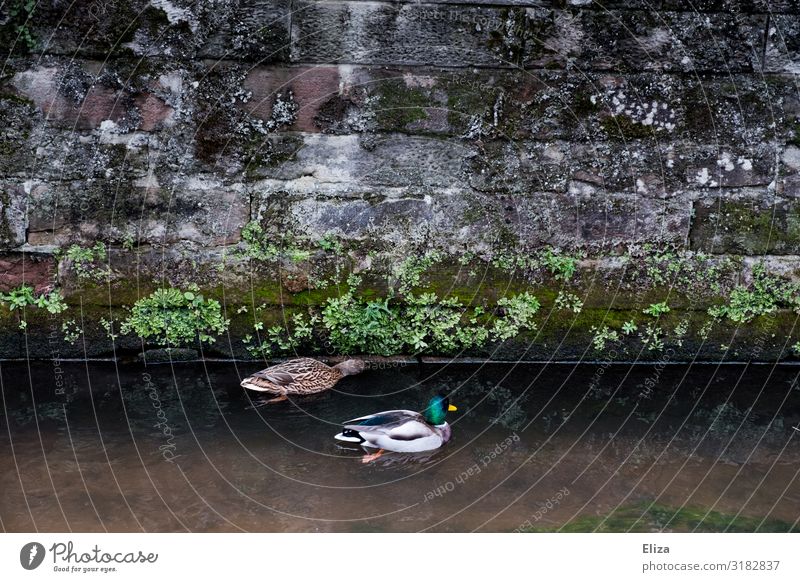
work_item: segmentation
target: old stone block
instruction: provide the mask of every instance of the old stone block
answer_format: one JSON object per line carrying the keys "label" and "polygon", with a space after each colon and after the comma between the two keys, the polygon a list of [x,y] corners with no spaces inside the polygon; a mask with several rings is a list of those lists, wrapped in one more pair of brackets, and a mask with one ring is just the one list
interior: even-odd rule
{"label": "old stone block", "polygon": [[[568,6],[599,9],[621,9],[659,11],[719,12],[730,13],[773,13],[798,13],[800,8],[794,0],[598,0],[565,0]],[[551,0],[550,5],[557,4],[558,0]]]}
{"label": "old stone block", "polygon": [[705,14],[685,12],[655,12],[651,10],[594,11],[590,10],[571,11],[528,9],[524,28],[526,37],[524,62],[526,67],[576,67],[580,69],[639,72],[646,71],[743,71],[760,70],[766,16],[761,15],[741,16],[721,13]]}
{"label": "old stone block", "polygon": [[800,198],[800,148],[796,145],[788,145],[782,153],[780,177],[777,184],[777,190],[781,195],[792,198]]}
{"label": "old stone block", "polygon": [[291,158],[273,166],[259,168],[259,176],[268,179],[255,186],[277,189],[293,194],[321,195],[327,193],[333,196],[358,196],[367,191],[388,195],[426,187],[457,187],[465,184],[462,174],[462,161],[473,153],[474,148],[455,141],[446,141],[418,136],[389,135],[379,136],[334,136],[313,134],[304,136],[302,144]]}
{"label": "old stone block", "polygon": [[722,144],[704,147],[700,146],[692,148],[692,159],[684,165],[686,176],[686,185],[688,189],[725,187],[736,188],[755,186],[767,186],[775,180],[776,166],[781,150],[777,144],[756,144],[748,149],[726,147]]}
{"label": "old stone block", "polygon": [[[164,49],[164,40],[173,34],[179,26],[172,29],[167,13],[159,7],[144,0],[99,0],[91,2],[72,2],[65,0],[54,0],[50,2],[37,4],[31,26],[31,33],[35,40],[34,50],[55,54],[99,57],[108,55],[137,54],[152,54],[153,49]],[[182,45],[174,38],[170,38],[175,44],[176,49]],[[183,37],[186,41],[189,35],[184,33]],[[185,33],[190,33],[187,26]]]}
{"label": "old stone block", "polygon": [[131,239],[143,244],[161,245],[189,241],[213,247],[238,241],[240,230],[247,221],[249,214],[249,200],[241,185],[224,183],[211,176],[195,176],[161,185],[151,177],[145,177],[130,184],[125,181],[104,180],[91,182],[77,181],[55,184],[45,183],[34,186],[31,192],[29,235],[30,244],[39,245],[90,244],[97,240],[120,242]]}
{"label": "old stone block", "polygon": [[[100,128],[105,123],[112,122],[128,131],[152,131],[159,128],[173,113],[173,108],[152,92],[135,90],[129,87],[124,90],[116,89],[92,77],[87,70],[76,70],[72,64],[64,67],[50,66],[39,66],[16,73],[11,83],[20,94],[35,103],[47,123],[71,130],[82,130]],[[154,83],[154,89],[159,87]]]}
{"label": "old stone block", "polygon": [[364,2],[315,2],[301,1],[295,5],[292,23],[292,62],[332,63],[442,65],[480,65],[513,66],[520,57],[522,45],[513,30],[516,21],[520,27],[524,16],[519,10],[468,6],[454,7],[420,4],[399,4]]}
{"label": "old stone block", "polygon": [[277,232],[293,231],[315,239],[332,234],[353,241],[360,241],[368,249],[404,248],[411,244],[419,244],[426,240],[435,240],[438,248],[486,250],[502,236],[514,236],[506,222],[502,203],[498,198],[481,195],[467,190],[443,189],[430,188],[424,196],[379,196],[375,194],[366,194],[362,197],[316,199],[308,196],[288,196],[284,193],[259,190],[254,200],[255,217],[266,229]]}
{"label": "old stone block", "polygon": [[5,180],[0,180],[0,250],[6,250],[18,247],[25,243],[27,222],[26,218],[27,198],[24,186]]}
{"label": "old stone block", "polygon": [[572,182],[566,194],[538,193],[532,196],[515,198],[517,213],[517,226],[520,238],[532,244],[546,243],[564,247],[587,245],[599,247],[609,247],[622,244],[649,242],[656,244],[685,244],[688,237],[691,212],[691,202],[683,197],[656,199],[636,194],[608,193],[590,184]]}
{"label": "old stone block", "polygon": [[739,191],[726,190],[705,194],[695,202],[695,212],[691,232],[691,249],[720,254],[726,253],[760,255],[769,253],[778,255],[797,254],[800,249],[800,201],[782,198],[761,189],[746,189]]}
{"label": "old stone block", "polygon": [[37,112],[33,103],[24,97],[11,90],[0,87],[0,175],[4,176],[18,174],[22,174],[28,170],[34,157],[34,150],[31,138],[35,130],[37,122]]}
{"label": "old stone block", "polygon": [[198,56],[206,58],[236,58],[263,63],[270,63],[284,61],[288,59],[289,45],[290,0],[235,0],[224,4],[221,10],[209,7],[201,7],[197,8],[199,25],[205,30],[206,36],[199,49]]}
{"label": "old stone block", "polygon": [[250,114],[265,121],[273,120],[276,114],[275,109],[276,101],[285,100],[290,93],[297,108],[294,122],[285,128],[289,129],[310,132],[320,131],[315,119],[324,104],[340,92],[340,72],[338,67],[321,67],[284,68],[260,67],[252,69],[248,74],[243,87],[252,94],[246,102],[239,105]]}
{"label": "old stone block", "polygon": [[55,262],[51,255],[26,252],[28,253],[10,253],[0,254],[0,291],[5,292],[23,285],[33,286],[38,294],[56,285]]}
{"label": "old stone block", "polygon": [[770,20],[768,32],[765,59],[765,70],[793,74],[800,74],[800,20],[796,16],[784,15],[775,15]]}
{"label": "old stone block", "polygon": [[244,84],[253,97],[240,106],[261,121],[269,121],[274,113],[274,101],[279,93],[284,99],[290,90],[297,108],[295,124],[279,128],[342,134],[373,132],[401,132],[409,134],[457,136],[470,141],[493,139],[524,139],[593,142],[614,141],[631,142],[631,150],[642,140],[660,144],[684,140],[702,143],[723,143],[740,148],[794,137],[797,97],[792,78],[775,75],[763,78],[745,74],[699,77],[668,73],[629,74],[589,73],[578,75],[561,71],[517,71],[497,69],[447,70],[425,67],[383,67],[343,65],[336,67],[273,69],[254,69]]}

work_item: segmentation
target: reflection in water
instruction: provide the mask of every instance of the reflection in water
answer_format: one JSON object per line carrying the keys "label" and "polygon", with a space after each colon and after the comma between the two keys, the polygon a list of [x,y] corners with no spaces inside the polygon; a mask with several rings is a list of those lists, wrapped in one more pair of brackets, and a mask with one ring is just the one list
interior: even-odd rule
{"label": "reflection in water", "polygon": [[[0,522],[7,531],[185,531],[512,531],[521,529],[618,530],[778,530],[791,528],[800,516],[800,453],[798,449],[800,410],[795,367],[666,366],[644,397],[641,385],[654,377],[652,366],[562,366],[403,366],[347,378],[328,393],[260,407],[239,386],[240,377],[258,369],[258,364],[206,363],[149,366],[102,363],[63,365],[64,394],[55,393],[52,365],[44,364],[4,363],[0,366],[4,403],[0,441]],[[454,438],[440,450],[415,455],[388,453],[366,466],[360,462],[364,450],[332,440],[342,421],[379,410],[418,408],[436,391],[445,391],[460,410],[448,417]]]}

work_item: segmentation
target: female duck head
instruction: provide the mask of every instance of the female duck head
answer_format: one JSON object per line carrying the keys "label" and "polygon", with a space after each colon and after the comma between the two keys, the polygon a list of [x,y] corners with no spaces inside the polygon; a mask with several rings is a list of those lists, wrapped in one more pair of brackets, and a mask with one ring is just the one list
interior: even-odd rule
{"label": "female duck head", "polygon": [[449,403],[449,398],[441,394],[437,394],[431,398],[426,408],[423,413],[423,415],[427,421],[434,425],[439,425],[444,424],[447,411],[455,411],[458,409]]}

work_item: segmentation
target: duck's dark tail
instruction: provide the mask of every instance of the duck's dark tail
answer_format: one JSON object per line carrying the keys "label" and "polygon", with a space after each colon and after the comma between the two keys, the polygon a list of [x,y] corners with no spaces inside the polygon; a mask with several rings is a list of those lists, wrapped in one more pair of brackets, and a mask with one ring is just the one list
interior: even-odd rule
{"label": "duck's dark tail", "polygon": [[350,429],[343,429],[343,431],[333,437],[337,440],[344,442],[357,443],[361,443],[366,441],[357,431]]}

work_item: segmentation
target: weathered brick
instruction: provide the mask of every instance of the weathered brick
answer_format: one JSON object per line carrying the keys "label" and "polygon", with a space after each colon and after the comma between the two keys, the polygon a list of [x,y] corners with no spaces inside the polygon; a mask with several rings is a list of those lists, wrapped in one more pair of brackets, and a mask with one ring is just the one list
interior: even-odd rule
{"label": "weathered brick", "polygon": [[[800,6],[793,0],[565,0],[568,6],[592,9],[620,9],[658,11],[718,12],[729,13],[800,13]],[[551,5],[562,3],[557,0],[550,0]]]}
{"label": "weathered brick", "polygon": [[272,120],[276,98],[286,96],[290,93],[297,106],[296,119],[287,129],[311,132],[320,131],[316,119],[322,106],[339,93],[341,80],[339,67],[318,67],[276,68],[257,67],[249,71],[243,87],[252,94],[246,102],[239,105],[248,113],[263,120]]}
{"label": "weathered brick", "polygon": [[24,253],[8,253],[0,254],[0,291],[6,292],[22,285],[33,286],[36,292],[42,292],[56,285],[56,265],[52,255],[28,252]]}
{"label": "weathered brick", "polygon": [[775,15],[770,19],[767,40],[764,69],[768,71],[782,72],[797,75],[800,71],[800,20],[796,16],[782,15]]}
{"label": "weathered brick", "polygon": [[229,3],[217,14],[212,14],[217,11],[216,7],[198,7],[197,11],[201,27],[205,23],[205,36],[197,55],[206,58],[238,58],[261,63],[281,62],[288,60],[289,46],[289,23],[291,19],[290,10],[297,10],[289,0],[236,0]]}
{"label": "weathered brick", "polygon": [[525,45],[524,63],[526,67],[572,67],[582,70],[601,70],[631,72],[654,71],[724,71],[728,72],[760,70],[766,17],[761,15],[739,16],[721,13],[706,14],[682,12],[628,11],[600,11],[586,10],[570,11],[527,9],[524,27]]}
{"label": "weathered brick", "polygon": [[45,122],[73,130],[97,129],[105,121],[111,121],[123,126],[128,130],[153,131],[172,115],[173,109],[153,93],[119,90],[94,81],[83,71],[82,85],[76,92],[67,79],[66,67],[48,66],[33,68],[17,73],[12,80],[12,86],[23,96],[34,102],[43,115]]}
{"label": "weathered brick", "polygon": [[25,243],[27,221],[26,219],[27,195],[23,186],[6,180],[0,180],[0,251],[17,248]]}
{"label": "weathered brick", "polygon": [[510,14],[507,9],[469,6],[455,7],[427,4],[404,4],[345,2],[312,2],[303,0],[295,4],[292,23],[292,60],[296,62],[325,63],[448,65],[480,65],[513,66],[520,55],[520,47],[500,32],[516,18],[521,24],[524,14],[515,8]]}
{"label": "weathered brick", "polygon": [[463,160],[474,153],[474,147],[454,141],[444,141],[418,136],[329,136],[316,134],[304,136],[302,144],[291,158],[279,164],[259,168],[259,176],[271,180],[270,184],[286,192],[339,196],[357,195],[364,190],[384,190],[388,193],[404,192],[414,188],[439,187],[457,187],[466,183],[462,171]]}
{"label": "weathered brick", "polygon": [[774,254],[778,255],[797,254],[800,249],[800,201],[782,197],[763,189],[745,189],[739,191],[723,190],[702,195],[695,203],[695,212],[691,232],[691,245],[693,249],[720,254],[726,253],[759,255],[764,254]]}
{"label": "weathered brick", "polygon": [[70,182],[37,184],[31,192],[28,242],[35,245],[62,245],[70,243],[90,244],[97,239],[113,242],[121,242],[131,237],[143,244],[162,245],[188,241],[213,247],[238,241],[241,228],[247,221],[249,214],[249,201],[241,185],[226,185],[214,177],[197,175],[167,184],[159,184],[154,176],[145,176],[133,182],[106,180],[89,182],[78,180]]}
{"label": "weathered brick", "polygon": [[568,72],[530,72],[502,70],[454,70],[412,67],[337,66],[310,68],[257,68],[250,72],[244,85],[253,96],[240,106],[262,121],[271,119],[275,98],[291,93],[297,106],[297,121],[284,129],[346,134],[365,132],[400,132],[413,134],[457,136],[472,140],[490,138],[583,141],[627,141],[644,139],[665,142],[688,139],[708,143],[721,142],[742,147],[788,139],[795,134],[796,99],[793,79],[777,75],[761,78],[743,74],[724,77],[700,77],[658,73],[629,75],[592,73],[577,76]]}
{"label": "weathered brick", "polygon": [[540,244],[544,243],[565,247],[588,245],[604,247],[647,242],[655,244],[685,244],[689,234],[691,211],[691,201],[684,197],[654,198],[634,193],[608,192],[591,184],[572,181],[566,194],[542,194],[523,198],[519,205],[518,226],[523,240]]}

